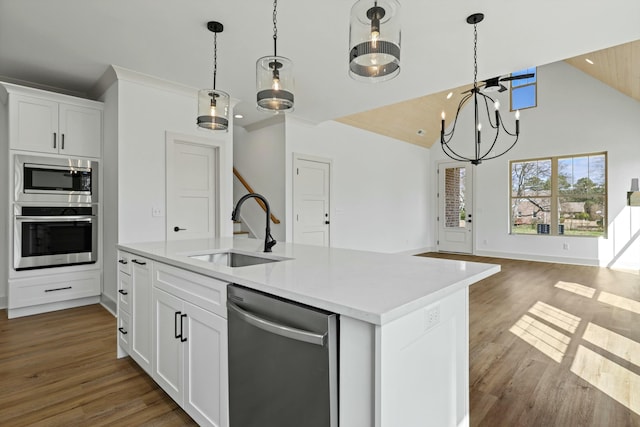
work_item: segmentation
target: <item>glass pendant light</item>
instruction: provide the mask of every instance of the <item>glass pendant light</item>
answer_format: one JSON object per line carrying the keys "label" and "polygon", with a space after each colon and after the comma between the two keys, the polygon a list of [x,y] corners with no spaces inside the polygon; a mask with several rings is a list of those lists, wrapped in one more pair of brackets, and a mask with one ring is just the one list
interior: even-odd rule
{"label": "glass pendant light", "polygon": [[215,21],[211,21],[207,23],[207,28],[214,33],[214,58],[213,89],[203,89],[198,92],[198,110],[197,125],[203,128],[218,131],[228,131],[228,119],[230,99],[229,94],[216,89],[217,61],[217,34],[223,32],[223,25]]}
{"label": "glass pendant light", "polygon": [[266,56],[257,60],[256,69],[257,103],[258,110],[268,112],[276,113],[293,111],[294,103],[294,99],[293,88],[294,84],[293,73],[293,65],[292,61],[285,57],[277,56],[277,0],[274,0],[273,7],[273,30],[274,52],[273,56]]}
{"label": "glass pendant light", "polygon": [[400,71],[400,52],[401,32],[399,22],[400,3],[396,0],[358,0],[351,9],[350,28],[349,75],[356,80],[372,82],[377,82],[389,80],[397,76]]}

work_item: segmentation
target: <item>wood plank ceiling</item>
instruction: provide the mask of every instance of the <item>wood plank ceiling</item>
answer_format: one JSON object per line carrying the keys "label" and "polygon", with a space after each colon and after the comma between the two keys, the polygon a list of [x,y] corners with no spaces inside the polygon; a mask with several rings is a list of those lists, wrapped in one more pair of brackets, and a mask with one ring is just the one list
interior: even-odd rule
{"label": "wood plank ceiling", "polygon": [[[469,85],[459,87],[347,116],[336,119],[338,122],[410,143],[429,148],[439,139],[440,127],[440,113],[445,110],[447,118],[447,127],[455,116],[455,111],[460,99],[460,94],[473,86]],[[567,63],[640,102],[640,40],[566,59]],[[451,98],[447,99],[449,93],[455,94]],[[593,65],[585,60],[590,59]]]}

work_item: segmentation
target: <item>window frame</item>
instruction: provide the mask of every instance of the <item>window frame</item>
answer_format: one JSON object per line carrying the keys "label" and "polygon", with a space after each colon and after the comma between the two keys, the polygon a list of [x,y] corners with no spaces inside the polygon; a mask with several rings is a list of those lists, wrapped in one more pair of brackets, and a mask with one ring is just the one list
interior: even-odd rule
{"label": "window frame", "polygon": [[[519,110],[524,110],[538,107],[537,106],[538,96],[537,86],[538,80],[538,76],[537,67],[530,67],[525,69],[516,71],[516,73],[520,72],[524,70],[535,69],[534,76],[535,81],[531,83],[528,83],[520,85],[514,86],[514,80],[510,81],[509,102],[510,100],[510,113]],[[513,94],[514,90],[517,90],[525,87],[529,87],[534,86],[535,100],[533,105],[527,107],[514,109],[513,106]],[[513,76],[513,73],[510,74]]]}
{"label": "window frame", "polygon": [[[568,155],[550,156],[535,158],[512,160],[509,161],[509,234],[520,236],[558,236],[575,237],[598,238],[608,238],[608,221],[609,217],[608,202],[608,151]],[[603,216],[603,230],[602,234],[597,236],[562,234],[559,233],[560,218],[559,203],[559,199],[563,196],[560,192],[559,183],[559,160],[577,158],[596,156],[604,155],[604,191],[601,195],[603,198],[603,209],[605,213]],[[551,161],[551,187],[549,196],[536,196],[534,197],[546,198],[550,198],[550,222],[549,233],[516,233],[513,231],[514,223],[514,199],[522,198],[514,196],[513,177],[513,168],[514,164],[523,163],[540,162],[539,161]]]}

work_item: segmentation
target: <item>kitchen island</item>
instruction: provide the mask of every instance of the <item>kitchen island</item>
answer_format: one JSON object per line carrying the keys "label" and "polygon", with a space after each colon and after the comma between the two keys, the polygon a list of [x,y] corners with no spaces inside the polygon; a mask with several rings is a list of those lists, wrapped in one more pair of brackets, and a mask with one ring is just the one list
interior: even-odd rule
{"label": "kitchen island", "polygon": [[[495,265],[281,243],[275,246],[270,254],[262,253],[263,244],[260,240],[223,238],[214,239],[152,242],[119,245],[121,265],[127,257],[143,257],[147,272],[142,275],[152,287],[162,289],[168,277],[179,277],[183,272],[193,275],[198,288],[207,289],[208,277],[216,290],[207,301],[217,300],[211,310],[226,319],[224,284],[233,283],[339,314],[339,426],[468,426],[468,286],[501,270]],[[154,338],[149,353],[141,358],[135,357],[136,321],[140,314],[150,318],[149,332],[157,330],[158,315],[145,298],[136,298],[134,285],[132,302],[131,325],[133,335],[119,340],[119,357],[130,353],[162,385],[163,375],[157,375],[158,358],[163,351]],[[209,262],[211,253],[230,251],[274,259],[262,264],[235,267]],[[227,425],[223,398],[218,421],[195,420],[204,424]],[[167,286],[186,299],[195,293],[178,285]],[[219,393],[223,393],[226,386],[223,378]],[[226,340],[225,331],[221,331],[219,340]],[[119,328],[121,302],[119,298]]]}

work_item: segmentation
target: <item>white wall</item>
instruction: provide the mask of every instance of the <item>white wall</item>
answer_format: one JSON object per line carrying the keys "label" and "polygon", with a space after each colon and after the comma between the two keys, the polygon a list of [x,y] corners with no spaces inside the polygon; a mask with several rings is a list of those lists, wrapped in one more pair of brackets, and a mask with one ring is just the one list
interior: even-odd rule
{"label": "white wall", "polygon": [[9,166],[8,113],[8,106],[3,102],[7,102],[7,95],[2,86],[0,84],[0,308],[6,308],[7,304],[9,265],[8,265],[12,251],[12,243],[9,238],[11,234],[9,231],[11,216],[9,211],[13,208],[10,203],[9,188],[11,186],[12,178],[9,174]]}
{"label": "white wall", "polygon": [[[210,131],[198,129],[196,125],[197,109],[197,90],[117,68],[118,80],[105,93],[104,98],[106,114],[105,143],[104,166],[108,171],[105,175],[105,203],[104,207],[105,225],[105,266],[103,293],[110,298],[114,298],[117,286],[116,248],[115,243],[164,240],[166,232],[165,217],[166,202],[165,193],[166,184],[165,135],[167,131],[201,137],[211,137]],[[220,171],[220,212],[231,212],[233,200],[231,173],[233,154],[232,139],[233,131],[226,134],[226,143]],[[227,236],[232,235],[232,222],[226,218],[220,222],[220,235]],[[161,208],[163,215],[159,217],[152,217],[152,207]]]}
{"label": "white wall", "polygon": [[[268,200],[272,213],[280,220],[280,224],[271,223],[271,234],[278,241],[286,241],[285,200],[285,134],[284,117],[278,120],[266,120],[263,125],[250,127],[250,131],[240,127],[234,128],[234,166],[256,192],[264,196]],[[241,208],[241,216],[243,221],[257,237],[263,238],[265,231],[265,213],[254,200],[246,200]],[[234,177],[234,203],[248,192],[238,179]]]}
{"label": "white wall", "polygon": [[286,124],[286,194],[287,236],[292,236],[292,170],[294,153],[333,159],[331,206],[331,246],[336,247],[386,252],[404,252],[433,246],[434,240],[432,231],[433,211],[430,206],[433,201],[430,150],[332,121],[314,125],[287,116]]}
{"label": "white wall", "polygon": [[[626,193],[629,189],[631,178],[640,177],[640,145],[637,140],[640,133],[640,103],[601,83],[564,62],[538,67],[538,107],[522,111],[520,140],[515,148],[505,156],[485,162],[476,167],[475,197],[476,254],[595,265],[610,265],[615,257],[615,266],[621,268],[640,269],[640,208],[626,207]],[[608,151],[608,201],[609,221],[608,238],[594,238],[561,236],[509,235],[509,161],[547,156],[580,154]],[[466,108],[456,130],[457,141],[471,146],[473,139],[473,121],[471,108]],[[437,142],[432,148],[434,161],[445,159]],[[501,101],[503,108],[509,105],[507,97]],[[563,249],[565,242],[570,246],[568,250]]]}

